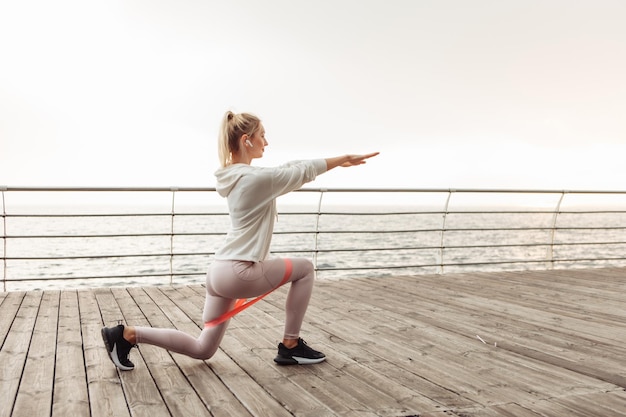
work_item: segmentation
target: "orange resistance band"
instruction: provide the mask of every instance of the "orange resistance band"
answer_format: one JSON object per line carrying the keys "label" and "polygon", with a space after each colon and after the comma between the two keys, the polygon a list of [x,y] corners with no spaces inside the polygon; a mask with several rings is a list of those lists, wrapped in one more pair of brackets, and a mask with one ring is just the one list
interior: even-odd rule
{"label": "orange resistance band", "polygon": [[246,299],[237,299],[233,308],[233,309],[225,313],[219,317],[205,323],[204,327],[207,328],[218,325],[231,318],[242,311],[259,301],[272,292],[286,283],[289,279],[291,275],[293,268],[292,262],[288,259],[284,259],[286,269],[282,280],[280,284],[275,288],[262,295],[255,298],[249,301]]}

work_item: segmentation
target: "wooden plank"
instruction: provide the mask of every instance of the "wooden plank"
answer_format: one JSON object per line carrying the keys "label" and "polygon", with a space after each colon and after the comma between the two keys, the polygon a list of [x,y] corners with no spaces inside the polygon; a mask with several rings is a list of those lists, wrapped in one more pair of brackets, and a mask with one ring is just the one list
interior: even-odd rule
{"label": "wooden plank", "polygon": [[[323,364],[313,367],[303,367],[279,368],[281,372],[291,380],[298,379],[301,385],[313,389],[317,396],[321,387],[326,383],[327,389],[336,393],[337,397],[345,399],[343,405],[351,404],[351,412],[356,412],[366,410],[374,404],[375,408],[369,408],[373,412],[380,412],[384,410],[388,412],[405,413],[411,410],[435,409],[439,404],[417,393],[413,387],[407,387],[398,383],[394,379],[382,376],[360,362],[356,362],[347,356],[338,354],[334,349],[335,355],[331,357]],[[283,322],[278,320],[262,311],[256,310],[268,306],[268,299],[275,300],[274,296],[268,298],[240,315],[235,319],[247,323],[244,327],[236,331],[239,346],[244,345],[252,351],[260,342],[264,345],[271,345],[276,335],[282,332]],[[306,381],[313,376],[318,376],[323,382],[320,387],[317,382],[313,387]],[[313,337],[312,346],[317,346],[319,342],[316,336],[317,332],[309,332]],[[339,412],[334,406],[332,412]],[[274,349],[271,356],[275,354]]]}
{"label": "wooden plank", "polygon": [[[517,301],[511,299],[502,301],[494,300],[490,306],[475,302],[471,299],[463,300],[464,308],[470,307],[469,303],[473,303],[474,310],[490,310],[492,314],[498,314],[502,317],[517,319],[521,322],[557,333],[562,337],[575,332],[580,341],[582,336],[600,343],[613,343],[605,340],[604,336],[585,336],[581,334],[580,329],[597,327],[609,325],[610,329],[607,333],[611,333],[615,328],[615,324],[619,319],[615,316],[607,320],[579,307],[580,313],[575,317],[575,321],[571,319],[575,313],[567,313],[554,308],[549,301],[532,302],[522,301],[520,296]],[[568,304],[580,305],[574,300],[567,300]],[[466,291],[463,287],[459,291]]]}
{"label": "wooden plank", "polygon": [[[256,361],[241,361],[242,367],[252,373],[260,374],[259,383],[265,385],[263,374],[256,367],[273,367],[282,377],[287,379],[301,390],[314,398],[319,404],[312,403],[308,406],[291,404],[289,409],[299,415],[316,414],[323,415],[329,411],[338,415],[351,415],[357,412],[365,413],[369,412],[368,408],[365,403],[349,393],[354,387],[354,383],[349,376],[337,371],[326,362],[312,367],[278,367],[271,362],[276,354],[276,347],[283,329],[283,321],[279,322],[268,316],[256,306],[267,303],[263,301],[235,318],[238,326],[229,330],[234,339],[233,346],[225,346],[226,351],[239,358],[254,354],[257,358]],[[289,396],[287,392],[277,390],[274,394],[280,399]],[[316,337],[308,338],[312,345],[317,347],[319,343]]]}
{"label": "wooden plank", "polygon": [[407,417],[468,417],[460,414],[456,414],[454,411],[450,410],[443,410],[441,411],[426,412],[418,415],[414,415],[406,416]]}
{"label": "wooden plank", "polygon": [[[323,385],[330,385],[323,377],[312,375],[302,379],[300,374],[295,377],[287,377],[293,386],[283,384],[279,386],[274,385],[272,378],[276,378],[275,372],[283,373],[289,369],[294,370],[298,367],[286,368],[277,367],[273,362],[276,351],[276,346],[282,334],[282,322],[277,326],[272,325],[272,329],[268,332],[263,332],[263,327],[251,326],[243,321],[241,317],[252,317],[263,312],[255,312],[255,306],[231,320],[231,325],[227,333],[229,337],[222,345],[224,350],[240,364],[261,386],[274,387],[278,389],[269,391],[295,415],[329,415],[334,415],[338,413],[342,415],[350,415],[352,411],[348,406],[353,400],[336,388],[343,385],[336,379],[332,379],[333,390]],[[189,289],[182,290],[178,292],[184,291],[184,297],[190,300],[195,298]],[[361,413],[365,414],[365,408],[362,403],[356,403]],[[198,298],[195,305],[201,305]],[[268,373],[267,368],[273,371]],[[232,346],[228,343],[232,340]],[[319,369],[319,365],[314,368]]]}
{"label": "wooden plank", "polygon": [[[204,295],[205,289],[201,286],[192,286],[188,287],[176,288],[178,295],[168,292],[168,296],[182,309],[191,317],[196,316],[196,325],[201,326],[202,322],[199,314],[204,305]],[[266,345],[272,348],[265,348],[257,345],[244,352],[237,355],[231,351],[227,351],[229,355],[237,360],[240,366],[243,364],[237,359],[241,356],[247,357],[257,351],[268,352],[262,359],[257,358],[263,367],[269,366],[274,366],[272,360],[275,354],[275,347],[278,342],[278,337]],[[222,344],[222,349],[225,349],[225,343],[232,341],[235,345],[239,343],[234,332],[239,329],[248,329],[238,318],[230,321],[229,328],[227,332],[227,336]],[[325,410],[319,409],[320,405],[314,402],[303,405],[303,409],[318,415],[324,415]],[[277,398],[282,402],[283,396],[288,398],[292,395],[287,388],[280,392]],[[253,366],[251,369],[243,369],[252,375],[256,375],[263,372]],[[296,394],[308,397],[309,393],[296,392]],[[211,361],[213,367],[218,358],[214,358]],[[191,311],[187,306],[190,302],[193,306]],[[290,404],[288,409],[292,410],[295,404]],[[264,385],[262,381],[257,381],[259,384]],[[276,332],[276,337],[281,333]],[[198,314],[194,314],[197,310]],[[348,400],[344,398],[344,402]]]}
{"label": "wooden plank", "polygon": [[[390,363],[398,363],[425,380],[435,384],[453,389],[456,394],[472,400],[484,405],[490,399],[500,401],[520,397],[520,391],[523,387],[518,385],[513,389],[501,375],[490,375],[483,370],[493,368],[493,358],[477,356],[472,361],[468,361],[468,354],[474,351],[483,355],[490,355],[489,350],[483,347],[479,341],[458,336],[436,329],[414,329],[404,324],[398,328],[380,325],[381,322],[393,323],[385,318],[384,312],[377,310],[373,316],[368,316],[363,312],[353,315],[348,326],[353,327],[355,322],[363,320],[362,333],[367,339],[367,344],[357,344],[364,347],[358,361],[368,361],[367,356],[382,357]],[[365,327],[369,323],[375,327],[375,331],[367,335]],[[340,335],[348,333],[351,328],[341,328]],[[483,387],[488,386],[488,390],[483,388],[480,392],[476,390],[477,386]],[[338,323],[347,321],[338,316]],[[337,316],[342,312],[332,312]],[[352,308],[356,307],[353,301]]]}
{"label": "wooden plank", "polygon": [[481,412],[477,413],[477,416],[510,417],[544,417],[523,406],[516,403],[510,403],[508,404],[498,405],[490,407],[486,409]]}
{"label": "wooden plank", "polygon": [[[249,311],[254,311],[254,307],[233,319],[227,332],[228,336],[222,344],[222,348],[260,385],[266,387],[270,394],[274,397],[295,415],[303,416],[310,415],[317,416],[334,415],[337,410],[318,398],[320,394],[321,385],[326,382],[321,378],[310,378],[317,380],[313,387],[301,384],[290,378],[288,382],[277,382],[276,378],[280,378],[281,369],[272,362],[276,351],[277,337],[267,338],[260,334],[257,329],[252,329],[241,322],[240,317],[245,316],[250,316]],[[189,289],[177,289],[178,296],[168,291],[167,293],[173,301],[178,301],[181,308],[185,305],[182,300],[194,300],[196,308],[204,304],[203,298],[198,297],[199,293],[194,293]],[[350,409],[343,407],[342,414],[349,413]],[[343,397],[343,404],[349,402],[349,398]],[[275,332],[275,337],[283,333]]]}
{"label": "wooden plank", "polygon": [[[138,349],[132,349],[129,358],[135,365],[135,369],[131,371],[118,371],[123,387],[126,401],[133,417],[154,417],[169,416],[170,413],[154,380]],[[115,309],[106,316],[108,320],[112,320],[108,325],[117,325],[115,318],[123,318],[125,322],[142,324],[146,321],[145,316],[125,288],[112,288],[110,294],[98,298],[98,303],[116,306]],[[115,366],[109,362],[107,366]]]}
{"label": "wooden plank", "polygon": [[[431,332],[409,326],[410,316],[405,324],[399,320],[400,326],[386,330],[382,326],[375,329],[384,332],[377,337],[387,343],[394,339],[405,340],[404,344],[390,346],[377,352],[381,356],[385,350],[395,352],[397,356],[419,358],[419,352],[409,352],[405,345],[409,345],[417,340],[426,338],[427,361],[419,363],[419,373],[426,379],[439,382],[441,386],[452,387],[457,391],[481,403],[489,399],[503,402],[520,400],[520,393],[526,392],[527,400],[531,401],[536,398],[538,389],[545,394],[555,391],[554,378],[546,378],[542,374],[553,372],[565,393],[575,386],[582,392],[588,392],[589,383],[598,385],[591,381],[580,381],[580,377],[571,374],[564,379],[562,370],[534,363],[531,367],[513,357],[519,365],[509,364],[511,357],[504,352],[494,353],[471,335],[466,335],[461,338],[439,334],[436,328]],[[359,298],[365,299],[379,308],[375,318],[365,316],[365,324],[382,320],[391,323],[395,316],[385,317],[385,306],[401,311],[406,302],[408,296],[406,292],[400,292],[396,298],[392,294],[380,293],[375,295],[374,289],[361,285],[354,286],[346,282],[345,293],[338,293],[339,297],[353,296],[346,301],[354,309]],[[332,311],[340,325],[350,319],[350,327],[363,318],[364,313],[353,314],[353,317],[341,316],[341,311]],[[484,356],[483,360],[467,362],[462,346],[467,346],[467,353],[475,352]],[[470,380],[472,385],[481,387],[488,386],[496,391],[483,391],[480,396],[469,387],[463,384]],[[376,335],[373,335],[365,348],[371,351],[377,348],[375,341]],[[468,319],[460,313],[458,318],[451,318],[460,322]],[[485,373],[485,369],[497,369],[499,373],[493,373]],[[419,306],[407,308],[407,315]],[[324,293],[322,299],[328,299],[332,294]],[[536,378],[537,375],[543,380],[543,387]],[[431,367],[432,359],[441,358]],[[361,334],[365,335],[369,332],[365,327]],[[340,335],[348,333],[351,329],[347,328]],[[434,314],[429,308],[424,314]],[[459,334],[463,335],[463,329],[457,328]],[[337,286],[332,285],[333,292],[338,290]],[[451,350],[448,346],[454,347],[457,351]],[[472,372],[464,375],[468,369]],[[521,374],[523,380],[518,382]],[[476,358],[476,354],[471,355]]]}
{"label": "wooden plank", "polygon": [[545,414],[538,414],[531,410],[516,403],[508,403],[494,406],[476,408],[455,410],[458,415],[464,417],[547,417]]}
{"label": "wooden plank", "polygon": [[[165,350],[152,345],[140,344],[139,349],[145,362],[145,367],[150,373],[162,397],[170,412],[174,415],[210,416],[210,413],[206,405],[198,395],[169,353]],[[129,288],[128,292],[145,316],[143,320],[131,323],[130,325],[164,327],[172,327],[171,323],[164,316],[160,308],[148,294],[153,288],[140,289],[136,288]]]}
{"label": "wooden plank", "polygon": [[33,416],[49,415],[52,404],[52,399],[57,333],[59,302],[60,293],[56,291],[44,291],[39,307],[30,345],[13,413],[16,415]]}
{"label": "wooden plank", "polygon": [[[497,280],[493,275],[477,274],[466,279],[459,279],[454,281],[454,289],[465,294],[479,295],[480,290],[483,296],[496,296],[497,300],[542,311],[546,315],[554,313],[565,318],[587,320],[591,315],[596,323],[611,324],[617,319],[626,319],[626,314],[620,307],[624,302],[617,297],[621,290],[616,284],[610,289],[613,300],[598,294],[599,290],[593,287],[594,283],[590,279],[587,283],[587,292],[581,293],[573,283],[568,286],[556,284],[551,282],[540,285],[537,281],[528,282],[497,277]],[[618,336],[608,331],[608,337]]]}
{"label": "wooden plank", "polygon": [[81,318],[81,331],[86,371],[86,375],[90,409],[92,417],[120,416],[131,416],[125,400],[120,378],[116,369],[112,364],[104,347],[100,332],[103,325],[102,317],[96,298],[98,293],[107,293],[103,288],[94,290],[84,290],[78,291],[79,307]]}
{"label": "wooden plank", "polygon": [[[617,391],[605,392],[601,392],[588,395],[587,398],[588,402],[596,407],[599,415],[609,415],[619,417],[626,416],[626,390],[615,390]],[[571,399],[575,402],[575,397]]]}
{"label": "wooden plank", "polygon": [[[533,313],[526,311],[519,313],[514,313],[517,303],[512,300],[506,302],[506,315],[518,317],[531,316],[534,326],[541,326],[541,332],[532,336],[533,341],[545,340],[541,348],[525,346],[532,351],[539,351],[550,354],[555,351],[557,355],[562,356],[564,351],[569,353],[572,369],[620,385],[624,383],[624,375],[616,375],[613,371],[620,368],[621,358],[626,354],[626,350],[619,341],[622,330],[618,324],[621,320],[601,323],[597,317],[583,311],[584,316],[574,322],[555,311],[544,313],[538,308],[532,309]],[[606,326],[606,334],[616,334],[612,343],[604,337],[592,336],[581,334],[580,329]],[[511,335],[514,339],[519,329],[530,328],[522,323],[513,326],[518,330]],[[492,310],[492,315],[500,312]],[[577,304],[572,299],[571,304]],[[567,321],[573,324],[566,325]],[[547,301],[545,305],[551,305]],[[603,303],[599,300],[597,304]],[[521,341],[516,341],[517,345]]]}
{"label": "wooden plank", "polygon": [[[256,330],[238,328],[229,332],[230,337],[223,344],[224,351],[232,357],[243,370],[250,374],[256,383],[262,386],[288,410],[293,414],[299,416],[332,416],[335,410],[321,400],[318,396],[318,384],[311,390],[309,384],[299,384],[292,377],[292,372],[297,372],[298,368],[281,368],[273,363],[273,358],[276,353],[276,348],[273,342],[269,342]],[[322,368],[328,368],[327,362],[315,366],[316,373],[320,378],[320,387],[323,392],[329,390],[324,385],[325,381],[322,375]],[[342,386],[339,375],[334,375],[337,377],[336,386]],[[351,397],[346,396],[346,406],[351,402]]]}
{"label": "wooden plank", "polygon": [[33,330],[42,296],[42,292],[27,292],[16,314],[0,352],[0,395],[0,405],[0,417],[11,416],[20,383],[32,337]]}
{"label": "wooden plank", "polygon": [[[209,361],[200,361],[144,344],[130,354],[137,367],[133,372],[118,372],[108,358],[99,335],[103,321],[113,326],[119,318],[135,324],[179,329],[193,335],[200,333],[205,287],[198,285],[179,287],[116,289],[52,292],[2,293],[0,306],[0,415],[125,415],[158,417],[171,415],[318,416],[473,416],[626,416],[626,392],[620,385],[625,371],[619,359],[625,356],[622,325],[626,318],[622,300],[626,285],[626,268],[458,274],[317,282],[302,331],[305,339],[328,355],[327,362],[311,367],[277,367],[272,360],[283,331],[286,288],[282,288],[233,319],[218,353]],[[489,343],[483,345],[477,333]]]}
{"label": "wooden plank", "polygon": [[[162,413],[170,413],[169,407],[166,407],[167,401],[173,402],[177,401],[169,397],[165,399],[159,390],[158,379],[162,376],[159,374],[152,376],[150,365],[153,357],[163,357],[171,367],[174,363],[170,355],[162,349],[144,344],[140,346],[141,357],[147,360],[136,363],[135,370],[131,372],[132,376],[136,378],[135,384],[145,384],[150,386],[150,393],[144,392],[137,392],[132,403],[147,402],[152,403],[156,401],[160,401],[164,409]],[[119,289],[114,291],[115,297],[120,306],[128,325],[149,326],[149,318],[152,318],[151,310],[157,307],[150,305],[155,303],[143,290],[137,289],[127,290]],[[179,393],[179,395],[192,395],[193,390],[189,390],[189,383],[185,381],[182,387],[190,392],[185,394]],[[196,399],[192,397],[192,406],[197,407],[204,407]],[[177,378],[180,378],[180,371],[174,370],[178,374]],[[151,407],[145,410],[150,412]],[[175,381],[171,384],[178,384]],[[206,413],[206,410],[199,412]]]}
{"label": "wooden plank", "polygon": [[[349,300],[345,296],[353,293],[352,288],[346,289],[346,293],[342,294],[336,292],[337,288],[333,285],[333,291],[337,294],[337,298],[342,298],[345,300]],[[547,390],[551,389],[553,382],[553,378],[544,378],[545,388]],[[336,300],[332,300],[332,299],[333,293],[331,292],[323,294],[323,299],[327,300],[331,300],[331,301],[328,303],[332,305]],[[532,378],[527,378],[527,386],[529,391],[532,391],[533,385],[537,382]],[[393,306],[394,310],[398,304],[402,305],[402,300],[393,300],[390,304],[388,299],[386,304]],[[343,318],[350,321],[350,326],[353,326],[354,322],[354,319],[347,316]],[[395,335],[393,335],[392,333],[384,335],[383,340],[387,340]],[[481,344],[475,338],[471,341]],[[337,317],[337,321],[342,321],[342,317]],[[371,297],[372,289],[370,288],[370,292],[369,297]],[[371,317],[364,320],[366,321],[370,320],[371,324]],[[406,300],[406,295],[404,292],[403,294]],[[357,316],[362,312],[358,311]],[[349,287],[353,287],[350,284]],[[352,303],[352,300],[348,301]],[[352,313],[356,313],[353,310]],[[410,341],[410,337],[409,339],[406,341]],[[585,388],[583,385],[581,388]],[[333,312],[334,314],[337,312]],[[466,339],[469,337],[465,337]],[[470,336],[472,338],[474,337]]]}
{"label": "wooden plank", "polygon": [[550,401],[557,404],[567,410],[575,410],[589,416],[610,416],[615,417],[626,416],[626,404],[624,401],[624,390],[598,393],[574,397],[567,397],[555,398]]}
{"label": "wooden plank", "polygon": [[[574,297],[582,301],[586,307],[611,316],[615,313],[610,307],[617,305],[621,302],[616,291],[621,286],[619,281],[614,280],[610,282],[598,282],[588,277],[581,279],[570,277],[565,281],[557,275],[547,275],[540,279],[535,275],[505,273],[497,276],[485,273],[478,273],[469,275],[458,275],[454,281],[454,288],[467,289],[471,294],[482,289],[495,292],[502,299],[510,299],[514,297],[515,302],[541,300],[543,308],[549,308],[553,306],[558,306],[560,310],[569,311],[575,314],[579,312],[579,306],[569,304],[567,298]],[[602,303],[586,303],[586,301],[602,299]]]}
{"label": "wooden plank", "polygon": [[[181,355],[175,354],[173,358],[199,395],[213,416],[219,417],[242,416],[251,416],[250,412],[241,404],[234,393],[230,391],[210,364],[218,360],[230,360],[220,350],[209,363]],[[204,302],[204,297],[193,291],[185,291],[185,287],[168,288],[161,288],[176,306],[184,306],[184,312],[188,319],[176,321],[176,328],[192,335],[198,333],[202,324],[201,315]],[[159,294],[154,295],[160,299]]]}
{"label": "wooden plank", "polygon": [[24,292],[6,292],[0,305],[0,348],[2,348],[9,331],[26,293]]}
{"label": "wooden plank", "polygon": [[[224,361],[225,357],[216,355],[210,362],[210,366],[243,406],[253,415],[289,416],[289,414],[272,396],[268,395],[266,388],[259,385],[231,359]],[[161,316],[166,316],[160,321],[153,324],[159,327],[172,327],[172,321],[176,323],[176,328],[191,334],[199,334],[200,330],[185,312],[181,310],[157,288],[147,290],[158,304],[162,311]],[[175,355],[177,361],[183,359]],[[197,309],[193,308],[193,312],[197,313]]]}
{"label": "wooden plank", "polygon": [[[379,373],[371,367],[389,371],[389,378],[395,380],[397,366],[404,367],[412,370],[411,365],[403,365],[402,356],[393,344],[388,344],[395,336],[385,337],[371,332],[372,323],[376,324],[385,318],[380,316],[381,310],[374,311],[373,315],[369,313],[373,308],[358,308],[358,300],[351,299],[350,291],[346,294],[334,291],[329,292],[322,294],[321,299],[328,303],[317,311],[315,304],[309,307],[308,317],[313,316],[317,320],[334,323],[333,327],[345,325],[339,332],[332,333],[329,337],[330,351],[336,355],[340,352],[344,352],[347,348],[351,349],[349,355],[353,358],[357,358],[359,366],[354,369],[365,370],[359,368],[365,364],[371,369],[365,371],[375,374]],[[467,399],[463,399],[458,394],[437,386],[418,374],[405,371],[407,388],[412,388],[414,393],[420,397],[432,398],[415,389],[417,385],[429,387],[424,392],[432,395],[434,391],[438,391],[438,395],[448,398],[454,396],[460,403],[467,405]],[[435,366],[433,370],[433,377],[441,376],[441,366]],[[425,406],[423,398],[412,406],[422,410]],[[416,361],[409,360],[419,371],[423,373],[423,367]],[[348,313],[335,311],[345,309],[345,307],[332,307],[343,304],[351,309]],[[458,378],[465,383],[465,381],[472,381],[472,375],[462,376]],[[355,319],[364,321],[364,325],[355,328]],[[452,375],[459,375],[458,367],[453,367],[450,371]],[[400,348],[405,349],[415,343],[410,340]],[[419,357],[419,352],[414,351],[408,356]],[[369,349],[368,346],[380,347],[378,351]],[[354,334],[354,341],[349,335]],[[348,334],[348,341],[344,340]],[[472,387],[470,382],[467,387]],[[341,314],[347,314],[343,318]],[[332,318],[324,318],[325,315]],[[375,376],[373,380],[379,380]],[[432,404],[438,404],[435,400]],[[350,369],[349,365],[346,369]],[[458,391],[458,387],[454,388]]]}
{"label": "wooden plank", "polygon": [[90,414],[86,378],[86,367],[82,349],[82,344],[80,320],[80,312],[78,308],[78,295],[76,291],[67,290],[60,293],[60,301],[56,359],[52,411],[52,417],[79,416],[86,416]]}
{"label": "wooden plank", "polygon": [[511,272],[501,274],[503,279],[510,279],[527,283],[541,291],[546,290],[559,292],[562,288],[576,295],[587,296],[591,296],[595,298],[601,298],[606,301],[619,301],[619,293],[614,292],[617,287],[625,291],[626,285],[623,278],[626,278],[626,268],[621,268],[612,270],[603,270],[593,269],[577,270],[573,269],[567,270],[537,271]]}
{"label": "wooden plank", "polygon": [[[549,355],[550,349],[554,350],[554,340],[543,342],[539,348],[527,347],[528,343],[536,343],[551,334],[553,338],[573,340],[580,345],[582,341],[577,334],[567,333],[553,325],[549,328],[546,322],[534,324],[537,320],[538,312],[524,309],[517,313],[517,307],[512,304],[501,305],[503,312],[492,307],[499,302],[491,300],[488,304],[481,307],[473,302],[472,298],[464,293],[461,300],[454,300],[452,294],[443,306],[439,301],[444,291],[444,295],[450,290],[430,290],[426,285],[419,285],[413,292],[420,295],[420,304],[425,305],[428,311],[438,311],[435,319],[431,318],[432,314],[425,311],[421,314],[403,307],[397,307],[410,315],[420,315],[419,320],[462,334],[488,334],[490,342],[503,339],[516,342],[511,345],[500,341],[497,345],[501,348],[513,349],[518,345],[522,345],[521,349],[514,350],[518,353],[531,355],[536,359],[545,361],[556,355]],[[568,359],[561,359],[556,365],[616,384],[623,384],[623,376],[603,371],[610,369],[620,369],[615,357],[611,355],[600,355],[587,358],[587,361],[594,361],[593,367],[580,363],[575,351],[559,349],[557,355],[575,355]],[[407,297],[408,289],[400,289],[388,295],[391,302],[401,303]],[[622,346],[612,345],[610,347],[602,346],[598,353],[605,349],[626,353]],[[531,338],[523,334],[519,336],[521,329],[533,333]],[[578,326],[590,327],[590,323],[579,321]],[[595,341],[591,347],[603,344],[599,341]],[[599,358],[608,362],[603,365]],[[513,325],[502,326],[502,322]],[[532,352],[543,352],[541,356]],[[463,323],[462,327],[457,323]]]}
{"label": "wooden plank", "polygon": [[552,417],[559,417],[563,416],[574,417],[598,417],[601,415],[595,414],[589,414],[586,410],[582,410],[577,407],[568,407],[555,401],[552,399],[545,399],[525,406],[529,407],[534,412],[541,416]]}
{"label": "wooden plank", "polygon": [[[255,416],[280,416],[282,417],[293,416],[293,414],[284,408],[282,404],[275,398],[269,394],[266,388],[253,379],[228,355],[223,350],[219,350],[210,363],[211,367],[224,383],[250,413]],[[273,382],[280,384],[287,383],[286,379],[275,378]],[[225,341],[231,339],[230,334],[224,337]]]}

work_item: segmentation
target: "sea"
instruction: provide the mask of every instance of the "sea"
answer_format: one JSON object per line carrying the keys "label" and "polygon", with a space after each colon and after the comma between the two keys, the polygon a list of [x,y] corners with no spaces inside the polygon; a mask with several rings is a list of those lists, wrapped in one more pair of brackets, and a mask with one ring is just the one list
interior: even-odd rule
{"label": "sea", "polygon": [[[318,279],[348,279],[356,277],[380,277],[477,271],[500,271],[534,269],[626,266],[626,213],[620,211],[580,212],[559,213],[555,221],[554,213],[538,208],[526,208],[522,210],[476,209],[444,213],[439,209],[420,207],[367,205],[326,207],[320,215],[309,207],[282,207],[276,220],[271,257],[306,257],[316,264]],[[208,268],[229,227],[229,219],[223,207],[180,207],[173,216],[161,207],[116,206],[83,209],[54,207],[32,209],[22,208],[7,212],[3,218],[2,289],[9,291],[84,288],[107,286],[179,285],[203,283]]]}

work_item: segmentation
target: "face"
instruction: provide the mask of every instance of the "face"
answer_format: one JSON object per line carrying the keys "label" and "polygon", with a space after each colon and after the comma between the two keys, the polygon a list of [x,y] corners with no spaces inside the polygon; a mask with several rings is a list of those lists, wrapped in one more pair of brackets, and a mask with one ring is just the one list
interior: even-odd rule
{"label": "face", "polygon": [[265,130],[262,124],[260,124],[258,129],[249,139],[253,146],[250,148],[248,148],[248,153],[252,154],[253,158],[259,158],[263,156],[265,146],[268,146],[268,142],[265,138]]}

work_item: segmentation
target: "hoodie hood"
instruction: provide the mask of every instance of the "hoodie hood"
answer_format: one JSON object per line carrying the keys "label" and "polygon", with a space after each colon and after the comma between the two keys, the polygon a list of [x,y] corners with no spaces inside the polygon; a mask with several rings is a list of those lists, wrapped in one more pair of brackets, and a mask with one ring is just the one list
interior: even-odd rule
{"label": "hoodie hood", "polygon": [[243,176],[253,168],[246,164],[235,164],[216,170],[215,175],[217,180],[216,189],[219,195],[223,197],[227,197],[240,179]]}

